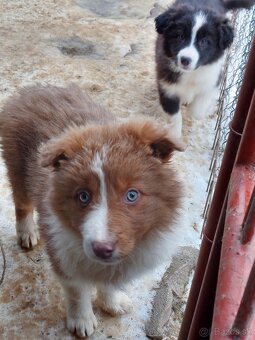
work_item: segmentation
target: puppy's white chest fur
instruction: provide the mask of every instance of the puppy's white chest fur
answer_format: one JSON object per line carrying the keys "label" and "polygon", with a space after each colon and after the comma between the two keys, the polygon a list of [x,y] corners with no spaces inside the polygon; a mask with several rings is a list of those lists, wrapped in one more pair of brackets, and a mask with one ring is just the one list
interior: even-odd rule
{"label": "puppy's white chest fur", "polygon": [[204,95],[209,93],[215,89],[220,73],[224,60],[224,56],[216,62],[212,64],[199,67],[199,68],[191,72],[183,73],[177,83],[171,84],[163,80],[160,80],[160,84],[165,93],[169,96],[176,96],[180,98],[181,104],[189,104],[199,95]]}

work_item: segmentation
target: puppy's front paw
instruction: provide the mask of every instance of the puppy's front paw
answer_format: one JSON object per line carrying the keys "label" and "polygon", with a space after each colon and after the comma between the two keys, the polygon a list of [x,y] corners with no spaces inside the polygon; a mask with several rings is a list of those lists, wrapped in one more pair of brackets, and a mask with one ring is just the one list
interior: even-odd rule
{"label": "puppy's front paw", "polygon": [[40,237],[39,238],[39,233],[38,229],[30,215],[28,215],[25,219],[16,222],[17,240],[18,243],[21,247],[29,249],[32,248],[37,245],[38,242]]}
{"label": "puppy's front paw", "polygon": [[92,335],[97,327],[97,321],[95,316],[93,312],[83,317],[79,317],[75,318],[71,317],[67,317],[67,327],[69,331],[75,334],[79,337],[83,338]]}
{"label": "puppy's front paw", "polygon": [[109,295],[101,296],[99,297],[98,301],[102,309],[112,315],[120,315],[128,313],[132,310],[132,303],[130,299],[124,292],[120,291],[117,291]]}
{"label": "puppy's front paw", "polygon": [[206,111],[200,108],[194,108],[190,107],[188,111],[189,111],[189,115],[191,115],[194,119],[199,120],[205,119],[205,118],[209,116],[208,111],[208,110]]}

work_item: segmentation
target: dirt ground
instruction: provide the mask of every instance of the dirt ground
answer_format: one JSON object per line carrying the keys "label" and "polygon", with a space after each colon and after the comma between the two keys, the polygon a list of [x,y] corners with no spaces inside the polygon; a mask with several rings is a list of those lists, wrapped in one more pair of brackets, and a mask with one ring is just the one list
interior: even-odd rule
{"label": "dirt ground", "polygon": [[[1,0],[0,27],[0,108],[6,99],[20,87],[37,83],[63,85],[74,81],[90,93],[94,100],[110,109],[114,114],[123,117],[140,114],[160,117],[163,122],[165,117],[162,113],[158,101],[155,79],[154,46],[156,37],[153,20],[149,12],[156,0],[75,0],[46,0],[42,1],[30,0]],[[6,259],[6,268],[4,280],[0,288],[0,339],[73,339],[65,328],[65,316],[63,295],[59,286],[54,277],[42,245],[30,252],[21,251],[16,243],[14,212],[11,195],[3,163],[0,158],[0,236]],[[186,116],[184,123],[184,137],[188,145],[186,152],[176,155],[174,162],[186,185],[185,209],[178,228],[181,232],[180,244],[198,246],[202,220],[201,215],[204,204],[215,117],[209,117],[203,121],[195,122]],[[127,289],[134,300],[134,311],[129,315],[118,318],[113,318],[95,309],[100,323],[93,339],[146,339],[144,326],[149,316],[151,303],[155,288],[164,271],[165,265],[149,275],[133,282]],[[156,1],[163,6],[170,2],[164,1]],[[4,264],[0,256],[0,271]],[[175,330],[171,339],[177,339]]]}

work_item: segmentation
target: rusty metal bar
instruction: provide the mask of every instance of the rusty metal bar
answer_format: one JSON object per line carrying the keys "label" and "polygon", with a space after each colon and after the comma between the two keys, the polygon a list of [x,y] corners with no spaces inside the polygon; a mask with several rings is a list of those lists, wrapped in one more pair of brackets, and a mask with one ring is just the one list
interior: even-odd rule
{"label": "rusty metal bar", "polygon": [[226,196],[214,239],[212,246],[205,273],[201,287],[200,292],[198,299],[198,303],[197,307],[194,312],[194,316],[191,325],[189,333],[187,339],[203,339],[208,338],[212,320],[215,295],[217,283],[218,271],[220,260],[221,246],[221,242],[223,234],[225,222],[227,203],[227,196]]}
{"label": "rusty metal bar", "polygon": [[[253,329],[251,326],[252,318],[254,317],[255,303],[255,263],[254,261],[253,265],[247,284],[245,288],[244,294],[236,316],[234,323],[232,327],[231,336],[235,338],[238,337],[240,338],[246,336],[248,331]],[[255,337],[255,329],[254,331],[254,339]]]}
{"label": "rusty metal bar", "polygon": [[251,239],[255,233],[255,187],[254,187],[251,199],[246,216],[245,217],[243,225],[242,232],[241,240],[242,244],[244,244],[251,241]]}
{"label": "rusty metal bar", "polygon": [[234,169],[231,178],[229,188],[229,195],[224,232],[222,243],[221,255],[213,316],[213,320],[211,328],[211,340],[224,340],[232,335],[231,331],[235,316],[239,306],[252,265],[255,259],[255,237],[253,237],[252,242],[246,245],[242,245],[240,239],[242,227],[242,223],[250,200],[255,180],[255,169],[251,166],[238,164]]}
{"label": "rusty metal bar", "polygon": [[[245,290],[245,285],[249,279],[249,275],[255,259],[255,225],[249,225],[249,231],[254,232],[249,236],[250,242],[242,243],[241,240],[243,233],[242,226],[245,218],[247,210],[251,205],[251,201],[255,183],[255,87],[254,85],[253,95],[240,146],[238,152],[236,162],[231,176],[228,207],[222,247],[221,257],[215,303],[212,330],[214,332],[215,329],[220,330],[220,334],[216,335],[212,332],[211,339],[221,340],[232,337],[233,328],[232,327]],[[243,313],[242,320],[253,320],[255,323],[255,309],[249,311],[250,315],[247,310],[239,309],[239,313]],[[246,329],[247,334],[244,337],[240,335],[240,339],[254,339],[255,335],[251,334],[253,329]],[[247,213],[253,220],[254,210],[251,214]],[[255,53],[252,60],[255,66]]]}
{"label": "rusty metal bar", "polygon": [[243,85],[241,88],[234,117],[231,126],[232,126],[226,147],[214,194],[204,232],[205,235],[202,240],[197,266],[194,276],[181,328],[179,336],[179,340],[187,340],[195,310],[197,308],[199,308],[199,303],[198,299],[201,287],[203,281],[206,268],[216,230],[221,213],[229,182],[230,177],[236,157],[241,137],[249,109],[255,86],[255,38],[253,41],[249,58],[244,76]]}

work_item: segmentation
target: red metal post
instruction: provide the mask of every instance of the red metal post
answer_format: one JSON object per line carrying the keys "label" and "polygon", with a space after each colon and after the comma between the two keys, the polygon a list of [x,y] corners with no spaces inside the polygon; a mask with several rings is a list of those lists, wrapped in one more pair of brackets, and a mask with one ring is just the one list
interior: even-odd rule
{"label": "red metal post", "polygon": [[252,339],[255,339],[255,321],[254,317],[255,303],[255,262],[254,262],[244,293],[236,318],[232,327],[232,337],[234,338],[238,336],[240,338],[247,339],[246,335]]}
{"label": "red metal post", "polygon": [[220,265],[213,320],[211,331],[211,339],[224,339],[231,336],[231,331],[238,308],[243,295],[245,286],[250,273],[251,267],[255,259],[255,236],[252,242],[244,246],[241,242],[241,230],[243,221],[250,199],[255,182],[255,172],[253,167],[240,165],[236,167],[233,171],[230,183],[228,206],[222,248]]}
{"label": "red metal post", "polygon": [[223,234],[225,222],[227,203],[227,195],[226,197],[221,214],[214,239],[212,247],[205,272],[198,299],[197,305],[195,309],[190,329],[188,335],[187,339],[202,339],[209,338],[210,334],[210,330],[212,319],[213,310],[216,288],[217,283],[218,271],[220,260],[221,246],[221,242]]}
{"label": "red metal post", "polygon": [[[253,265],[255,260],[255,232],[250,237],[250,241],[244,244],[242,242],[242,230],[243,222],[249,206],[255,184],[255,90],[253,97],[245,127],[243,138],[238,152],[236,164],[231,177],[229,193],[229,197],[224,234],[222,244],[222,249],[217,288],[213,318],[211,340],[221,340],[232,337],[233,326],[245,289]],[[245,337],[240,337],[240,339],[255,339],[255,328],[245,330]],[[252,319],[252,324],[255,325],[255,310],[253,310],[252,315],[248,316]],[[254,231],[255,227],[250,229]]]}
{"label": "red metal post", "polygon": [[[224,155],[219,175],[205,228],[196,269],[193,280],[183,320],[179,336],[179,340],[187,340],[194,314],[196,308],[202,308],[199,304],[198,299],[199,295],[203,300],[203,293],[201,296],[200,291],[203,280],[216,230],[226,194],[230,178],[240,141],[246,119],[255,87],[255,39],[254,39],[251,50],[249,59],[245,73],[244,78],[237,105]],[[211,315],[208,315],[208,320],[211,320]],[[197,336],[194,340],[198,340]],[[193,340],[190,336],[189,339]]]}
{"label": "red metal post", "polygon": [[244,221],[242,231],[241,242],[244,244],[251,241],[252,238],[255,233],[255,187],[253,190],[252,196],[249,207],[248,208],[247,214]]}

